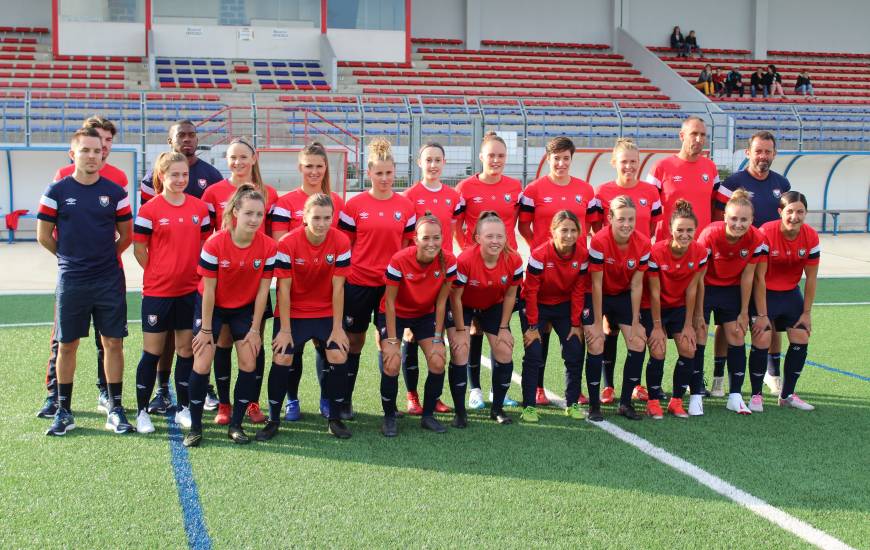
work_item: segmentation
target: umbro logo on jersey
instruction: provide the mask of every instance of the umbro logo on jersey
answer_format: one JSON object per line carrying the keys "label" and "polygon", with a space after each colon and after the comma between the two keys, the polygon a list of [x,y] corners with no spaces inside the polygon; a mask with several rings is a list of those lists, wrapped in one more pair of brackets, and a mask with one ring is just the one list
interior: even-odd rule
{"label": "umbro logo on jersey", "polygon": [[407,280],[414,280],[415,277],[413,273],[407,273],[404,275]]}
{"label": "umbro logo on jersey", "polygon": [[220,265],[220,267],[225,268],[229,268],[231,264],[232,263],[228,260],[221,260]]}
{"label": "umbro logo on jersey", "polygon": [[674,183],[678,183],[682,182],[682,178],[683,179],[681,175],[674,175],[672,178],[672,179]]}
{"label": "umbro logo on jersey", "polygon": [[258,269],[260,268],[262,264],[262,260],[260,259],[256,259],[254,260],[253,261],[253,265],[254,269]]}
{"label": "umbro logo on jersey", "polygon": [[296,210],[293,214],[299,218],[301,218],[302,217],[304,213],[303,210],[299,209],[301,210]]}
{"label": "umbro logo on jersey", "polygon": [[364,211],[359,214],[360,218],[364,220],[369,218],[369,213]]}
{"label": "umbro logo on jersey", "polygon": [[552,197],[544,197],[543,200],[543,202],[549,204],[550,202],[551,204],[553,200]]}
{"label": "umbro logo on jersey", "polygon": [[479,203],[478,204],[483,202],[483,197],[473,197],[472,200],[472,202],[477,203]]}
{"label": "umbro logo on jersey", "polygon": [[334,255],[332,254],[327,254],[325,258],[327,263],[331,265],[334,261]]}
{"label": "umbro logo on jersey", "polygon": [[770,255],[773,257],[777,257],[780,255],[780,251],[778,250],[771,250]]}
{"label": "umbro logo on jersey", "polygon": [[416,204],[421,205],[425,205],[425,199],[417,199]]}
{"label": "umbro logo on jersey", "polygon": [[305,262],[304,258],[295,258],[295,263],[298,265],[304,265],[305,263]]}
{"label": "umbro logo on jersey", "polygon": [[221,208],[221,209],[225,209],[227,204],[227,201],[223,201],[219,203]]}
{"label": "umbro logo on jersey", "polygon": [[165,226],[169,224],[170,220],[167,218],[162,218],[158,220],[158,222],[161,226]]}
{"label": "umbro logo on jersey", "polygon": [[65,201],[66,205],[70,206],[74,206],[76,204],[77,200],[78,199],[72,198],[67,198]]}
{"label": "umbro logo on jersey", "polygon": [[207,185],[207,180],[205,179],[200,178],[197,183],[201,189],[205,189]]}
{"label": "umbro logo on jersey", "polygon": [[109,196],[103,195],[99,197],[99,202],[101,206],[105,207],[109,206],[110,202],[110,200]]}
{"label": "umbro logo on jersey", "polygon": [[640,198],[639,201],[640,205],[643,206],[647,206],[648,202],[649,201],[645,198]]}
{"label": "umbro logo on jersey", "polygon": [[155,326],[158,320],[158,316],[156,315],[147,315],[147,320],[150,326]]}
{"label": "umbro logo on jersey", "polygon": [[[663,271],[667,271],[670,269],[670,265],[668,264],[664,264],[660,265],[659,269]],[[677,268],[679,268],[679,264],[678,263]]]}
{"label": "umbro logo on jersey", "polygon": [[746,258],[748,255],[748,250],[746,249],[741,249],[740,251],[740,255],[742,258]]}

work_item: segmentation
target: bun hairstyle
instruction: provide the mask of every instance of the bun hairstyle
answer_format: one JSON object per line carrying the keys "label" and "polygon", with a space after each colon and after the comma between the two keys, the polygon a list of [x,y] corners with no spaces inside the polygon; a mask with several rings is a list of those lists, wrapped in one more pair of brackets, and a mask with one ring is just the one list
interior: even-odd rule
{"label": "bun hairstyle", "polygon": [[691,205],[686,199],[678,199],[674,205],[674,209],[671,216],[670,225],[673,225],[674,222],[679,219],[691,219],[697,228],[698,221]]}
{"label": "bun hairstyle", "polygon": [[624,208],[628,208],[636,210],[636,206],[632,200],[628,195],[620,195],[611,200],[609,206],[609,210],[608,217],[611,218],[613,217],[613,212],[620,209]]}
{"label": "bun hairstyle", "polygon": [[780,198],[779,205],[779,209],[785,209],[788,205],[793,203],[798,202],[802,203],[806,210],[808,206],[807,200],[805,195],[797,191],[789,191],[782,194]]}
{"label": "bun hairstyle", "polygon": [[391,148],[391,143],[387,140],[382,138],[378,138],[371,141],[368,145],[368,161],[367,165],[370,170],[375,162],[391,162],[395,163]]}
{"label": "bun hairstyle", "polygon": [[565,136],[560,136],[550,140],[546,145],[545,151],[546,150],[547,156],[565,151],[570,151],[572,155],[576,152],[576,148],[572,140]]}
{"label": "bun hairstyle", "polygon": [[298,156],[300,165],[302,164],[302,156],[316,156],[320,157],[324,160],[325,168],[321,184],[322,193],[328,196],[331,195],[331,181],[329,167],[329,161],[325,147],[319,142],[315,141],[301,149]]}
{"label": "bun hairstyle", "polygon": [[265,200],[264,195],[251,184],[246,183],[237,187],[235,191],[227,203],[224,210],[222,220],[222,228],[231,229],[234,225],[235,218],[234,211],[240,207],[243,201],[248,200],[252,200],[261,201],[265,209]]}
{"label": "bun hairstyle", "polygon": [[621,151],[639,151],[637,144],[630,138],[621,137],[616,139],[612,152],[612,159],[616,160],[615,159],[617,154]]}
{"label": "bun hairstyle", "polygon": [[[475,225],[474,234],[475,236],[480,234],[483,224],[492,222],[501,224],[505,228],[505,232],[507,232],[506,225],[502,219],[496,211],[489,210],[487,211],[483,211],[479,216]],[[507,240],[502,253],[505,255],[515,253]]]}
{"label": "bun hairstyle", "polygon": [[254,186],[256,190],[265,196],[265,188],[258,162],[256,159],[256,150],[249,141],[242,137],[236,137],[229,142],[228,147],[237,144],[243,145],[251,151],[254,162],[251,169],[251,182]]}
{"label": "bun hairstyle", "polygon": [[[444,238],[442,222],[427,209],[421,217],[418,217],[415,226],[415,232],[421,227],[428,224],[432,224],[437,226],[442,235]],[[439,250],[438,256],[441,272],[446,274],[446,259],[445,259],[442,246]],[[445,276],[444,284],[447,284]]]}
{"label": "bun hairstyle", "polygon": [[303,213],[307,213],[312,207],[327,207],[334,211],[334,204],[330,196],[331,195],[320,193],[314,193],[307,198],[303,207]]}
{"label": "bun hairstyle", "polygon": [[737,207],[742,206],[748,207],[754,213],[754,207],[752,202],[750,193],[743,188],[739,188],[733,192],[726,204],[726,209],[731,206]]}
{"label": "bun hairstyle", "polygon": [[582,229],[578,218],[575,213],[568,210],[559,210],[553,217],[550,226],[550,232],[554,231],[563,221],[569,221],[575,224],[578,231],[582,231]]}
{"label": "bun hairstyle", "polygon": [[155,161],[153,168],[152,186],[157,194],[161,194],[164,188],[162,179],[173,163],[181,162],[187,165],[187,159],[182,153],[173,151],[160,153]]}
{"label": "bun hairstyle", "polygon": [[429,141],[420,147],[418,154],[418,158],[422,156],[423,151],[428,148],[435,148],[441,151],[442,156],[446,156],[445,150],[443,146],[439,143],[434,141]]}
{"label": "bun hairstyle", "polygon": [[488,143],[497,142],[506,148],[506,142],[494,131],[489,131],[484,134],[481,144],[481,150]]}

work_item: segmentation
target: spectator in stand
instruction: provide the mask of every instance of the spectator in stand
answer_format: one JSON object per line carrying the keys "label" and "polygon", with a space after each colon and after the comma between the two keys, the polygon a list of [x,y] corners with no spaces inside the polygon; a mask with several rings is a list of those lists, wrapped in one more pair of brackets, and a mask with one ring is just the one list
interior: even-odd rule
{"label": "spectator in stand", "polygon": [[795,84],[795,92],[801,95],[814,97],[814,92],[810,77],[805,69],[800,72]]}
{"label": "spectator in stand", "polygon": [[744,84],[742,80],[742,75],[739,70],[739,66],[735,65],[727,75],[724,82],[725,92],[729,98],[734,91],[739,91],[740,98],[744,96]]}
{"label": "spectator in stand", "polygon": [[685,39],[684,50],[685,50],[684,54],[687,58],[692,52],[696,53],[700,59],[702,56],[702,52],[697,42],[696,34],[694,30],[691,30],[688,35]]}
{"label": "spectator in stand", "polygon": [[763,97],[767,98],[769,93],[768,78],[764,71],[760,66],[751,76],[751,84],[750,89],[751,93],[751,97],[755,98],[759,92],[762,93]]}
{"label": "spectator in stand", "polygon": [[670,37],[670,45],[671,49],[678,52],[678,57],[687,57],[686,50],[685,51],[686,43],[685,39],[680,30],[680,26],[675,26]]}
{"label": "spectator in stand", "polygon": [[782,85],[782,76],[777,70],[775,65],[772,64],[767,66],[767,79],[769,83],[768,90],[771,95],[779,95],[780,97],[785,98],[785,94]]}
{"label": "spectator in stand", "polygon": [[714,84],[713,80],[712,67],[710,64],[706,64],[700,74],[694,86],[703,93],[708,96],[712,96],[714,92]]}
{"label": "spectator in stand", "polygon": [[722,97],[725,92],[725,75],[721,73],[718,67],[714,67],[712,70],[712,75],[711,75],[714,91],[717,97]]}

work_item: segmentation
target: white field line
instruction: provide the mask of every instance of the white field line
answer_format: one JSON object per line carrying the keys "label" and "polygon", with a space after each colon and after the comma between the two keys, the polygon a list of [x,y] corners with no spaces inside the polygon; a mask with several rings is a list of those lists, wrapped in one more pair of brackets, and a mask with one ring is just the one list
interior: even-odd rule
{"label": "white field line", "polygon": [[[853,548],[836,538],[740,489],[722,479],[634,434],[606,421],[588,423],[597,427],[662,463],[695,480],[702,485],[746,508],[752,512],[813,545],[826,550],[831,549],[854,550]],[[565,408],[565,400],[547,388],[546,393],[552,404]],[[491,369],[491,364],[488,357],[481,357],[481,365]],[[521,384],[521,375],[513,371],[512,381],[517,384]]]}

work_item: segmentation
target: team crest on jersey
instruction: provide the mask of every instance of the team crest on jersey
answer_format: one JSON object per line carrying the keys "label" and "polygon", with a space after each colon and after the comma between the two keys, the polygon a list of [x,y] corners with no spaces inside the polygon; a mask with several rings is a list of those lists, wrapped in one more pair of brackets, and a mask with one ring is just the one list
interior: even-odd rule
{"label": "team crest on jersey", "polygon": [[627,267],[630,269],[634,269],[636,265],[636,260],[634,259],[631,259],[627,260]]}
{"label": "team crest on jersey", "polygon": [[571,269],[576,269],[579,267],[579,263],[576,261],[572,261],[571,267],[573,268]]}
{"label": "team crest on jersey", "polygon": [[400,221],[402,218],[402,213],[399,211],[395,211],[394,214],[394,219],[398,221]]}
{"label": "team crest on jersey", "polygon": [[694,269],[694,263],[693,261],[689,261],[688,264],[688,268],[690,269]]}
{"label": "team crest on jersey", "polygon": [[200,217],[197,215],[193,215],[192,217],[192,221],[194,225],[199,224],[200,220]]}
{"label": "team crest on jersey", "polygon": [[231,264],[232,263],[228,260],[221,260],[220,265],[220,267],[225,268],[229,268]]}
{"label": "team crest on jersey", "polygon": [[100,195],[102,196],[99,196],[99,202],[101,206],[106,207],[110,204],[110,200],[109,196],[104,195]]}
{"label": "team crest on jersey", "polygon": [[706,174],[702,174],[701,178],[705,183],[709,181],[709,177],[708,174],[704,173]]}
{"label": "team crest on jersey", "polygon": [[202,178],[199,178],[197,184],[198,182],[198,185],[201,189],[205,189],[207,186],[207,180]]}
{"label": "team crest on jersey", "polygon": [[511,202],[512,198],[510,193],[505,193],[503,199],[504,197],[505,202]]}
{"label": "team crest on jersey", "polygon": [[645,207],[648,203],[648,200],[645,198],[640,198],[639,201],[640,205]]}
{"label": "team crest on jersey", "polygon": [[262,264],[262,260],[260,259],[256,259],[254,260],[253,261],[253,265],[254,269],[258,269],[260,268]]}
{"label": "team crest on jersey", "polygon": [[452,204],[452,199],[445,199],[445,202],[447,206],[451,206]]}
{"label": "team crest on jersey", "polygon": [[334,255],[332,254],[327,254],[325,258],[327,263],[329,264],[333,264],[334,260]]}
{"label": "team crest on jersey", "polygon": [[502,284],[506,284],[508,279],[507,275],[502,275],[500,279]]}
{"label": "team crest on jersey", "polygon": [[580,202],[581,204],[583,199],[582,195],[578,194],[576,195],[575,196],[575,201],[579,204]]}
{"label": "team crest on jersey", "polygon": [[772,190],[773,196],[778,199],[780,198],[782,193],[780,189],[776,188]]}
{"label": "team crest on jersey", "polygon": [[436,278],[437,279],[440,275],[440,271],[438,270],[437,269],[434,273],[434,278]]}
{"label": "team crest on jersey", "polygon": [[741,257],[742,258],[746,258],[748,255],[748,250],[746,249],[741,249],[739,253]]}
{"label": "team crest on jersey", "polygon": [[156,325],[158,320],[158,316],[153,314],[147,316],[147,320],[149,325],[151,326],[155,326]]}
{"label": "team crest on jersey", "polygon": [[806,254],[806,250],[805,248],[801,248],[798,252],[799,257],[804,257]]}

